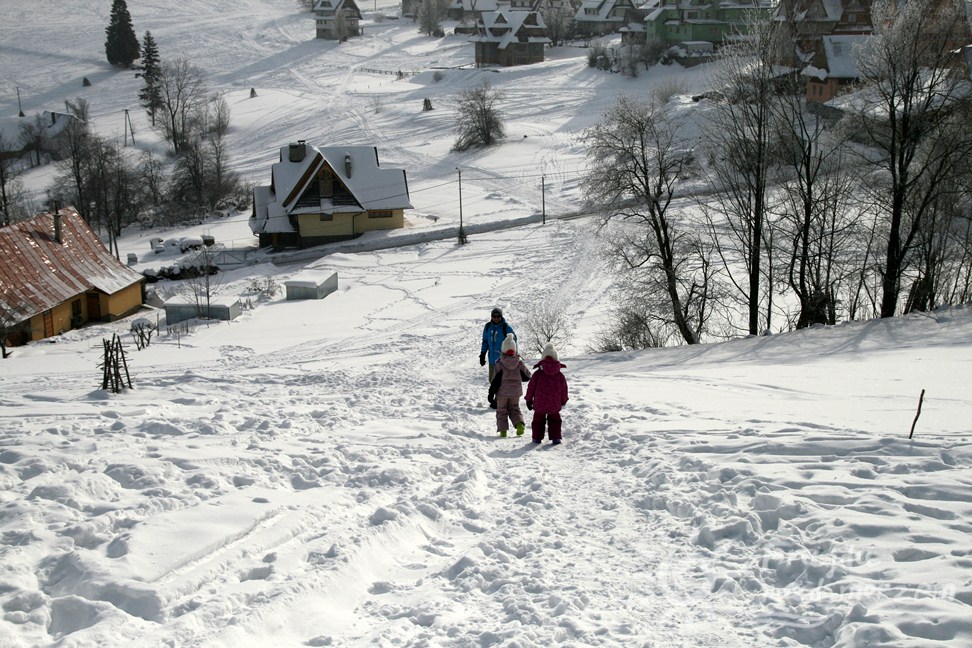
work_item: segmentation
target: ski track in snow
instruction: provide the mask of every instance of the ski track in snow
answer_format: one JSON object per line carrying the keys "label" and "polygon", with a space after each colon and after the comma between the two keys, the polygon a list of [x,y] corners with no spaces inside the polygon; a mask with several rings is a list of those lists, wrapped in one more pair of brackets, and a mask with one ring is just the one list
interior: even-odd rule
{"label": "ski track in snow", "polygon": [[[160,645],[227,645],[241,637],[297,645],[657,645],[668,646],[851,645],[887,632],[879,623],[890,587],[910,592],[921,585],[921,562],[949,555],[959,571],[968,561],[967,443],[885,441],[828,423],[753,419],[747,428],[731,429],[694,396],[648,407],[626,396],[675,380],[688,392],[710,393],[719,386],[658,357],[655,375],[566,360],[572,398],[565,411],[565,444],[558,447],[495,437],[494,412],[486,407],[484,370],[475,363],[481,322],[464,320],[499,296],[513,322],[539,299],[530,280],[539,272],[582,308],[602,296],[590,270],[590,230],[578,221],[520,230],[529,261],[499,241],[479,240],[458,252],[510,267],[465,295],[442,294],[435,258],[449,247],[435,243],[408,251],[376,253],[367,273],[341,268],[352,290],[382,289],[395,295],[376,302],[358,330],[265,354],[227,345],[212,366],[193,363],[143,376],[134,391],[111,399],[87,387],[90,376],[69,374],[6,387],[0,461],[5,491],[26,497],[6,504],[1,554],[26,593],[4,602],[8,622],[43,624],[49,635],[30,635],[37,646],[71,636],[72,645],[151,640]],[[930,588],[907,601],[917,613],[934,613],[936,621],[905,627],[914,636],[947,642],[968,632],[969,587],[942,594]],[[733,387],[757,400],[802,400],[799,392],[750,381]],[[40,516],[47,540],[16,534],[18,516]],[[859,521],[889,498],[902,513],[898,520]],[[178,561],[159,565],[150,555],[171,541],[186,547]],[[24,415],[48,420],[34,439],[14,422]],[[56,416],[30,404],[62,401]],[[880,484],[882,475],[912,475],[890,487]],[[699,350],[730,360],[734,347]],[[317,267],[342,267],[341,258],[316,262]],[[294,633],[315,626],[329,629],[306,637]],[[847,510],[858,516],[835,535]],[[60,551],[38,556],[33,548],[51,545]]]}
{"label": "ski track in snow", "polygon": [[[968,317],[867,323],[639,356],[584,357],[582,348],[562,349],[572,399],[564,411],[565,443],[560,448],[495,437],[495,415],[486,405],[485,371],[476,364],[481,326],[491,304],[500,303],[516,328],[544,299],[563,304],[580,319],[601,308],[606,288],[587,223],[573,221],[476,236],[468,247],[434,243],[402,250],[327,257],[307,268],[340,273],[342,290],[323,301],[325,312],[347,292],[374,298],[353,328],[314,312],[320,336],[265,352],[201,328],[175,346],[170,338],[153,344],[186,361],[143,370],[132,354],[135,390],[113,397],[93,387],[94,368],[0,380],[0,646],[206,645],[411,646],[972,646],[969,429],[924,429],[909,443],[897,430],[914,412],[900,408],[912,385],[868,381],[868,373],[882,373],[881,346],[919,346],[927,364],[969,357],[965,346],[950,349],[948,341],[972,336]],[[370,25],[365,38],[345,46],[316,42],[309,16],[259,0],[155,2],[130,3],[135,24],[151,14],[156,41],[202,65],[248,125],[229,134],[240,169],[265,179],[280,146],[294,138],[380,145],[383,164],[407,166],[414,195],[463,169],[466,205],[539,213],[538,172],[553,185],[546,199],[550,212],[572,213],[583,147],[575,135],[613,101],[598,74],[569,61],[552,61],[543,85],[517,86],[526,69],[504,72],[511,127],[499,166],[485,158],[427,155],[414,143],[446,137],[457,91],[494,75],[466,68],[458,38],[445,38],[433,52],[415,31]],[[10,97],[16,84],[33,105],[56,105],[78,93],[83,73],[95,82],[94,121],[113,125],[138,86],[134,77],[105,69],[102,48],[109,3],[66,17],[60,2],[4,5],[0,52],[19,76],[0,83]],[[787,385],[787,370],[847,354],[819,388],[807,394]],[[58,61],[65,31],[87,49],[72,55],[73,66],[32,66],[39,57]],[[249,88],[262,95],[285,95],[289,107],[250,108]],[[476,270],[445,277],[440,264],[460,254]],[[414,107],[407,147],[397,144],[401,129],[399,105]],[[244,314],[239,326],[271,309],[298,308],[278,301]],[[400,69],[424,72],[404,80],[367,71]],[[968,406],[955,389],[941,408]],[[108,327],[92,327],[91,357]],[[36,25],[33,42],[23,42],[19,24]],[[220,353],[216,360],[194,360],[211,345]],[[516,140],[541,146],[521,158]],[[436,110],[420,112],[424,97],[432,98]],[[734,398],[731,421],[719,405]],[[451,68],[435,83],[430,69]],[[938,339],[952,325],[964,332]]]}

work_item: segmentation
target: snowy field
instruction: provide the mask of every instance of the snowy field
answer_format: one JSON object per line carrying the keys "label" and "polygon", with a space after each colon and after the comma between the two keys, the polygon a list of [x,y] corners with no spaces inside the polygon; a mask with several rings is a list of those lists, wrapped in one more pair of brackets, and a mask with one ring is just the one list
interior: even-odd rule
{"label": "snowy field", "polygon": [[[271,646],[651,646],[655,647],[854,646],[972,646],[972,390],[972,307],[696,346],[617,354],[589,353],[611,303],[590,219],[551,220],[473,235],[465,247],[449,239],[281,265],[268,262],[227,273],[221,291],[250,298],[254,307],[230,323],[197,324],[189,335],[161,335],[137,352],[123,322],[91,326],[17,350],[0,368],[0,648],[134,646],[261,648]],[[339,45],[313,40],[313,20],[294,3],[257,0],[130,1],[138,35],[151,29],[163,57],[184,52],[232,99],[234,161],[246,178],[264,184],[279,147],[298,137],[319,144],[376,144],[384,165],[407,167],[414,210],[400,236],[433,232],[458,223],[457,166],[463,169],[463,213],[468,223],[513,221],[540,212],[542,175],[548,214],[574,214],[584,159],[578,136],[623,92],[646,92],[675,78],[690,92],[702,86],[705,69],[660,68],[633,80],[590,70],[582,47],[553,50],[545,65],[501,71],[471,69],[472,47],[460,37],[422,38],[408,21],[367,22],[364,37]],[[0,110],[15,115],[18,86],[27,112],[61,108],[63,100],[87,95],[100,132],[121,137],[123,109],[131,109],[139,148],[165,151],[133,101],[138,81],[103,62],[109,1],[0,3]],[[574,339],[559,352],[570,388],[561,447],[497,438],[478,356],[481,325],[497,303],[517,330],[543,304],[558,304],[573,316]],[[449,153],[454,96],[486,78],[510,97],[507,141],[485,153]],[[339,290],[320,301],[260,300],[248,290],[254,281],[337,272]],[[134,388],[117,395],[100,390],[101,341],[117,332],[125,339]],[[226,245],[253,246],[244,213],[202,226]],[[150,236],[182,236],[174,232],[127,232],[121,249],[144,257]],[[38,189],[51,180],[46,168],[25,179]],[[364,70],[408,71],[405,80]],[[436,110],[420,112],[427,95]]]}

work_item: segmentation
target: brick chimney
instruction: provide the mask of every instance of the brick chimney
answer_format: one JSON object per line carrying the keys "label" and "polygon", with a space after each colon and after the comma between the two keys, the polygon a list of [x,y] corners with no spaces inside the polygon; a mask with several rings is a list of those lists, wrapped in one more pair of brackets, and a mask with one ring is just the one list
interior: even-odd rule
{"label": "brick chimney", "polygon": [[55,210],[53,215],[54,227],[54,238],[55,242],[59,244],[63,243],[62,238],[62,229],[61,216],[59,211]]}

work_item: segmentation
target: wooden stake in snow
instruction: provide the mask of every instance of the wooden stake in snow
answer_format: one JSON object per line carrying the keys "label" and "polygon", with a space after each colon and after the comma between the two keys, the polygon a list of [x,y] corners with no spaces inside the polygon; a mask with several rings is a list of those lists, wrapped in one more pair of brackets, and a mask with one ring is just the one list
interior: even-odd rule
{"label": "wooden stake in snow", "polygon": [[909,440],[913,437],[915,426],[919,417],[921,413],[921,409],[925,392],[924,388],[922,389],[916,414],[912,424],[909,436]]}

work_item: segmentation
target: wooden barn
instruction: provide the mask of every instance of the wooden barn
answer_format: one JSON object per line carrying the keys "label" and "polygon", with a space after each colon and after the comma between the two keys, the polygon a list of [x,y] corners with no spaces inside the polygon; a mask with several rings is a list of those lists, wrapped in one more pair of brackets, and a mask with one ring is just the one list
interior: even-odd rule
{"label": "wooden barn", "polygon": [[143,303],[143,277],[112,256],[99,238],[74,208],[63,208],[56,211],[0,228],[0,332],[11,346],[52,336],[93,321],[112,321],[137,311]]}

